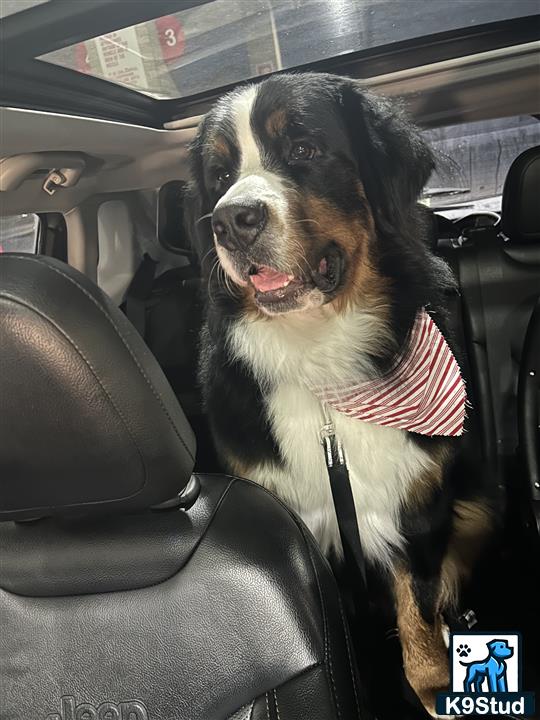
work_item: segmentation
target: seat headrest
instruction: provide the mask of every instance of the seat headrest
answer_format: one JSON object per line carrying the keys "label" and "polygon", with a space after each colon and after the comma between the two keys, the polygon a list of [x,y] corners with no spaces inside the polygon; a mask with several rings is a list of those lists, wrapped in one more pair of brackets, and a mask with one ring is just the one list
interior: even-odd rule
{"label": "seat headrest", "polygon": [[194,466],[195,442],[193,433],[157,362],[131,324],[103,292],[81,273],[52,258],[6,253],[0,259],[0,520],[23,519],[72,513],[127,512],[160,504],[183,490]]}
{"label": "seat headrest", "polygon": [[540,240],[540,203],[538,199],[540,184],[540,146],[536,146],[525,151],[516,158],[509,169],[504,185],[502,207],[502,231],[511,242],[524,243],[536,242]]}

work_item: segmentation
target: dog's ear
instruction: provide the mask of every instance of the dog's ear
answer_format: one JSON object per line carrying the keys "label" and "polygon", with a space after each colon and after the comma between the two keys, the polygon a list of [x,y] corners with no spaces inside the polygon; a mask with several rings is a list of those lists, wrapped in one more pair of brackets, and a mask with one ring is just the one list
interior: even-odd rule
{"label": "dog's ear", "polygon": [[359,83],[352,80],[345,80],[341,86],[340,99],[345,121],[358,165],[359,174],[371,206],[379,222],[396,227],[417,200],[434,167],[433,155],[423,139],[418,129],[411,124],[398,104],[385,98],[375,96],[362,89]]}

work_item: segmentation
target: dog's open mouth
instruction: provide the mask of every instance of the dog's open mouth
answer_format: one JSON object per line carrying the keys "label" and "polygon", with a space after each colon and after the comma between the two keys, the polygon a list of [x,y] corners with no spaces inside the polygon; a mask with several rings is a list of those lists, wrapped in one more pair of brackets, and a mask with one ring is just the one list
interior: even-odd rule
{"label": "dog's open mouth", "polygon": [[249,279],[255,291],[256,302],[262,306],[270,307],[275,305],[284,306],[299,299],[305,293],[316,288],[326,294],[332,293],[340,283],[343,270],[343,260],[340,250],[333,244],[320,259],[316,268],[304,277],[280,271],[267,265],[252,264],[249,269]]}
{"label": "dog's open mouth", "polygon": [[313,282],[318,289],[327,294],[333,293],[340,286],[344,273],[345,261],[341,249],[333,243],[325,249],[326,250],[319,262],[316,272],[313,273]]}
{"label": "dog's open mouth", "polygon": [[284,273],[267,266],[253,264],[249,271],[249,278],[255,290],[256,295],[258,302],[270,302],[281,301],[292,297],[304,288],[305,282],[291,274]]}

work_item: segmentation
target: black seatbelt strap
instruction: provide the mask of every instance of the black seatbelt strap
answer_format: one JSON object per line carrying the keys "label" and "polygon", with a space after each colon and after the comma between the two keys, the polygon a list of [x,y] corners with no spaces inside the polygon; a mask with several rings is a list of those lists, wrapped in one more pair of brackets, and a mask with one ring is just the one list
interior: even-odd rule
{"label": "black seatbelt strap", "polygon": [[320,435],[338,524],[344,559],[344,567],[340,571],[337,580],[341,595],[347,609],[349,624],[354,636],[361,638],[363,652],[357,659],[360,675],[365,680],[362,703],[365,707],[366,717],[373,718],[374,699],[372,695],[372,681],[374,646],[374,628],[370,619],[369,604],[367,589],[366,564],[359,531],[355,505],[346,458],[340,440],[336,437],[334,425],[327,416]]}
{"label": "black seatbelt strap", "polygon": [[509,335],[507,306],[505,302],[504,285],[504,262],[500,246],[501,242],[499,237],[478,238],[477,245],[477,264],[479,276],[486,344],[486,352],[494,415],[498,455],[514,452],[515,434],[514,429],[516,418],[506,404],[506,399],[513,396],[512,378],[511,339]]}
{"label": "black seatbelt strap", "polygon": [[358,614],[365,616],[368,607],[367,594],[366,565],[359,532],[356,511],[349,473],[343,448],[335,433],[333,422],[327,421],[321,431],[321,439],[339,530],[350,588]]}
{"label": "black seatbelt strap", "polygon": [[128,288],[126,295],[125,310],[128,318],[138,331],[144,339],[146,326],[146,313],[147,301],[151,293],[154,280],[157,263],[147,254],[145,254]]}

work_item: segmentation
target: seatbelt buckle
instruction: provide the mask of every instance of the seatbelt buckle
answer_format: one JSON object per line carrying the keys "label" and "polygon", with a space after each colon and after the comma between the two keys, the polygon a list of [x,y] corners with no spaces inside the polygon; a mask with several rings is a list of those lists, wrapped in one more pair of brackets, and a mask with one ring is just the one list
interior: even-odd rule
{"label": "seatbelt buckle", "polygon": [[346,465],[343,447],[341,441],[336,438],[334,425],[331,421],[324,424],[320,431],[320,442],[324,449],[325,459],[328,470],[336,466],[344,466]]}
{"label": "seatbelt buckle", "polygon": [[458,622],[467,630],[471,630],[478,622],[476,614],[473,609],[466,609],[458,618]]}
{"label": "seatbelt buckle", "polygon": [[451,632],[466,632],[471,630],[478,622],[476,614],[473,609],[465,609],[459,616],[453,613],[445,614],[444,617],[445,621]]}

